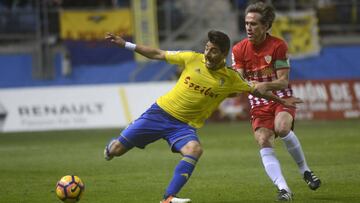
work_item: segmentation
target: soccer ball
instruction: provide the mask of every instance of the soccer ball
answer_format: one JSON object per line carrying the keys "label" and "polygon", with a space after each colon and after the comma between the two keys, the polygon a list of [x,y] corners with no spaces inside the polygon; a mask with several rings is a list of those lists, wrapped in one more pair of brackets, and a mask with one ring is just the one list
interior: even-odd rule
{"label": "soccer ball", "polygon": [[78,176],[72,175],[67,175],[65,176],[64,176],[57,182],[56,187],[56,194],[59,199],[66,203],[74,203],[80,200],[81,197],[84,192],[85,186],[84,184]]}

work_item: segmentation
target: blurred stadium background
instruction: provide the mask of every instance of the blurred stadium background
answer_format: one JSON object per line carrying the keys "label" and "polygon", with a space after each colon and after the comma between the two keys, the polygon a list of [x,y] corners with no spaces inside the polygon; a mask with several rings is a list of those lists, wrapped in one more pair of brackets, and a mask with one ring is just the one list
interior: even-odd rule
{"label": "blurred stadium background", "polygon": [[[87,153],[96,156],[93,148],[100,148],[119,130],[100,130],[124,127],[154,102],[157,97],[171,88],[179,73],[177,68],[163,62],[149,61],[136,55],[130,51],[117,48],[103,40],[105,32],[114,32],[123,35],[127,40],[171,50],[194,50],[202,53],[207,32],[211,29],[217,29],[228,33],[234,43],[244,38],[244,9],[250,0],[91,0],[0,0],[0,142],[1,162],[7,162],[2,171],[0,194],[3,202],[11,202],[12,196],[28,194],[39,197],[24,189],[21,194],[12,193],[3,186],[9,184],[23,184],[24,182],[13,183],[10,178],[23,178],[37,170],[49,170],[38,177],[45,178],[54,175],[45,185],[50,185],[65,173],[74,171],[83,172],[84,182],[97,180],[78,165],[66,164],[63,170],[51,168],[56,166],[60,167],[64,162],[77,163],[76,155],[57,156],[61,149],[66,151],[66,144],[73,150],[81,142]],[[346,164],[359,161],[358,149],[359,133],[360,101],[360,0],[266,0],[274,5],[278,12],[271,33],[288,41],[291,58],[291,78],[295,94],[306,102],[298,108],[297,118],[301,120],[299,130],[303,133],[311,154],[325,153],[312,148],[327,137],[323,136],[313,140],[311,134],[334,133],[330,140],[340,144],[336,137],[334,126],[346,126],[349,137],[353,146],[342,145],[335,149],[348,149]],[[222,129],[221,133],[236,137],[234,123],[245,129],[245,134],[251,134],[248,122],[248,106],[246,97],[227,99],[209,121],[223,123],[214,125]],[[23,153],[30,153],[32,148],[37,154],[32,154],[34,171],[11,173],[20,170]],[[57,163],[49,158],[39,160],[41,140],[48,145],[41,152],[46,154],[56,147],[59,151],[48,154],[63,163]],[[360,179],[357,175],[348,193],[335,194],[354,203],[360,199],[351,197],[351,192]],[[329,176],[335,175],[325,173],[326,163],[320,162],[333,155],[327,153],[314,161],[322,164],[317,170]],[[87,202],[103,202],[97,195],[92,194]],[[242,199],[231,194],[226,194],[242,202],[249,202],[252,196]],[[40,202],[23,197],[12,202]],[[216,143],[216,134],[208,140],[204,137],[204,143]],[[74,129],[97,129],[97,131],[62,131]],[[129,198],[124,202],[146,202],[140,198],[133,201]],[[200,185],[191,185],[203,192],[208,192]],[[102,164],[97,164],[92,172],[99,172]],[[210,198],[222,198],[223,202],[230,199],[224,195]],[[210,134],[214,129],[206,126],[204,132]],[[256,146],[245,138],[245,142],[251,143],[256,158]],[[160,185],[145,185],[158,188],[166,183],[165,178]],[[149,159],[135,153],[134,157],[144,160]],[[262,174],[261,167],[256,163],[254,167]],[[197,195],[199,202],[210,202]],[[95,134],[104,134],[105,138],[95,138]],[[79,156],[85,159],[87,154],[81,152]],[[224,150],[229,149],[231,145],[224,145]],[[44,198],[41,202],[55,201]],[[109,201],[120,199],[113,196]],[[268,181],[265,176],[260,176],[264,181]],[[327,197],[318,196],[320,201]],[[43,185],[39,190],[48,189]],[[93,141],[87,145],[82,142]],[[75,142],[69,142],[74,136]],[[218,154],[209,152],[209,156]],[[119,195],[127,195],[120,191]]]}

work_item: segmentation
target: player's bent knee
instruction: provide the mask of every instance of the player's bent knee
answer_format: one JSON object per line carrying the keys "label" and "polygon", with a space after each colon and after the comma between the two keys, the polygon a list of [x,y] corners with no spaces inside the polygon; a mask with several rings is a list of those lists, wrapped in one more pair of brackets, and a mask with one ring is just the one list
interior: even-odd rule
{"label": "player's bent knee", "polygon": [[260,148],[271,148],[272,146],[271,142],[270,142],[266,140],[259,140],[257,141]]}
{"label": "player's bent knee", "polygon": [[272,147],[272,138],[267,136],[258,136],[256,140],[260,148]]}
{"label": "player's bent knee", "polygon": [[203,150],[199,142],[195,141],[191,141],[189,142],[181,149],[181,153],[184,155],[190,155],[198,158],[202,155],[203,151]]}
{"label": "player's bent knee", "polygon": [[274,132],[275,130],[275,134],[281,137],[283,137],[287,135],[290,131],[292,127],[292,121],[284,119],[282,120],[278,120],[280,121],[275,122],[275,127]]}
{"label": "player's bent knee", "polygon": [[263,148],[272,147],[275,136],[273,132],[269,130],[264,128],[261,128],[256,131],[255,132],[255,138],[260,148]]}
{"label": "player's bent knee", "polygon": [[290,128],[283,126],[285,127],[282,127],[275,129],[275,132],[278,136],[283,137],[287,135],[290,131]]}
{"label": "player's bent knee", "polygon": [[111,147],[111,154],[113,154],[115,156],[120,156],[126,153],[129,150],[120,142],[118,141],[114,143]]}

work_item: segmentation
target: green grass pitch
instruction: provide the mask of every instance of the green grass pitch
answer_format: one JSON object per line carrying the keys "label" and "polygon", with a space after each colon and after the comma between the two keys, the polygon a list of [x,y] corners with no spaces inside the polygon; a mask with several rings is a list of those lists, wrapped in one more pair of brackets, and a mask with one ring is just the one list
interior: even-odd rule
{"label": "green grass pitch", "polygon": [[[165,141],[162,140],[148,146],[146,150],[134,149],[124,156],[108,162],[103,159],[103,148],[108,141],[119,134],[119,130],[89,130],[22,133],[0,133],[0,203],[59,203],[54,191],[56,182],[64,175],[71,174],[78,175],[84,182],[87,187],[80,203],[142,203],[159,202],[172,174],[173,169],[180,158],[179,154],[171,153]],[[210,123],[198,131],[204,149],[204,153],[197,166],[190,180],[178,196],[191,198],[194,203],[237,203],[260,202],[274,202],[276,194],[276,189],[266,175],[259,158],[258,148],[252,136],[249,123],[245,121],[236,123],[218,124]],[[280,140],[276,140],[276,152],[281,163],[283,172],[289,185],[295,194],[294,201],[299,203],[352,202],[360,202],[360,120],[347,120],[343,121],[298,121],[295,131],[300,139],[309,165],[323,181],[322,187],[314,192],[307,187],[290,156],[286,151]]]}

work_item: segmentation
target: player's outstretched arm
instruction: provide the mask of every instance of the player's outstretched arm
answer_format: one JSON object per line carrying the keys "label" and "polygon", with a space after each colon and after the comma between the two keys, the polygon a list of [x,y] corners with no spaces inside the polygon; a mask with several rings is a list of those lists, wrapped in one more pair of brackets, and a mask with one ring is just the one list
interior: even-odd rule
{"label": "player's outstretched arm", "polygon": [[282,69],[277,71],[277,79],[273,81],[269,82],[261,82],[261,88],[259,85],[259,89],[261,92],[260,88],[264,91],[269,91],[280,90],[288,87],[289,81],[289,69]]}
{"label": "player's outstretched arm", "polygon": [[255,90],[252,93],[254,96],[264,98],[268,100],[272,100],[276,102],[280,103],[288,107],[295,108],[296,108],[296,105],[303,102],[300,98],[292,97],[284,99],[279,97],[275,95],[270,91],[268,91],[264,93],[259,92],[257,88],[256,87],[258,85],[255,85]]}
{"label": "player's outstretched arm", "polygon": [[165,51],[160,49],[150,47],[142,45],[137,45],[130,42],[125,41],[122,37],[109,32],[105,34],[105,39],[119,46],[119,47],[128,49],[136,52],[150,59],[163,60],[165,60]]}

